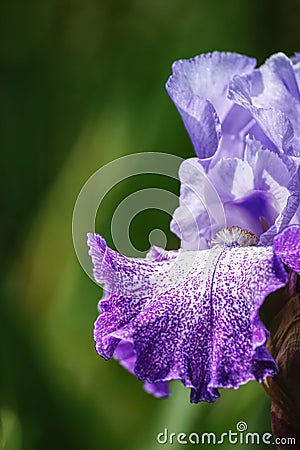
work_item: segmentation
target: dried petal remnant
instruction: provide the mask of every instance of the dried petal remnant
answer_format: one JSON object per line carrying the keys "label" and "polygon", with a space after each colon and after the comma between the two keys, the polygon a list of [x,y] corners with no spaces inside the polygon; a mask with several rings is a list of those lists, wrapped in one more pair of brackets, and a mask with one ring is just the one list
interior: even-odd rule
{"label": "dried petal remnant", "polygon": [[[300,441],[300,395],[299,382],[300,360],[300,296],[299,295],[290,299],[283,308],[272,321],[270,330],[271,334],[267,347],[279,366],[279,372],[274,378],[268,378],[264,384],[265,389],[272,400],[272,425],[275,436],[282,437],[295,437],[298,444]],[[290,448],[283,446],[279,448]]]}

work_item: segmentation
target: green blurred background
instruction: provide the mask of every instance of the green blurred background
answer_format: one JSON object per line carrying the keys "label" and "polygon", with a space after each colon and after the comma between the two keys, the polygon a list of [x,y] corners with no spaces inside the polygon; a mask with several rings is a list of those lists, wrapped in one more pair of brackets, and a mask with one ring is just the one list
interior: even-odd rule
{"label": "green blurred background", "polygon": [[[158,401],[143,391],[142,384],[114,361],[104,362],[95,352],[91,334],[102,290],[88,278],[79,264],[72,245],[71,224],[73,207],[81,187],[95,170],[118,157],[135,152],[160,151],[187,157],[193,156],[193,150],[177,112],[163,88],[174,60],[213,50],[230,50],[256,56],[261,63],[268,55],[279,50],[291,54],[299,48],[300,1],[192,0],[113,1],[105,0],[2,0],[0,5],[1,91],[0,109],[1,181],[1,273],[0,339],[1,357],[0,386],[1,450],[80,450],[119,449],[148,450],[157,448],[156,435],[166,427],[172,432],[209,431],[220,433],[235,428],[237,421],[246,420],[250,431],[269,431],[269,401],[259,384],[251,383],[237,391],[225,391],[215,404],[189,405],[189,392],[176,382],[172,386],[172,398]],[[178,194],[178,183],[148,176],[121,183],[112,191],[98,214],[97,229],[113,247],[110,235],[110,219],[116,205],[131,192],[146,186],[162,187]],[[132,240],[139,249],[146,250],[149,245],[148,235],[151,228],[162,228],[168,236],[168,248],[176,248],[178,241],[168,230],[170,219],[166,213],[146,211],[137,216],[131,227]],[[175,443],[164,448],[181,448]]]}

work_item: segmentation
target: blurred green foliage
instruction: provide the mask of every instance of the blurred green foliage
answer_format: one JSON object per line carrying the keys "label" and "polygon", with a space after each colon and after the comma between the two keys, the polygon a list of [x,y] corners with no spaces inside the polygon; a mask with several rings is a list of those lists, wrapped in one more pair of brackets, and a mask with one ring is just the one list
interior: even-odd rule
{"label": "blurred green foliage", "polygon": [[[165,400],[154,399],[143,391],[140,382],[130,375],[114,361],[105,362],[96,355],[92,338],[92,327],[97,314],[96,306],[102,290],[86,276],[78,263],[72,244],[71,229],[72,211],[79,191],[89,176],[105,163],[129,153],[143,151],[162,151],[185,157],[193,156],[193,150],[176,111],[164,89],[172,61],[215,49],[236,51],[256,56],[261,63],[269,54],[281,50],[290,54],[299,47],[299,1],[195,0],[110,1],[106,0],[9,0],[0,3],[1,99],[0,105],[1,185],[1,304],[0,309],[1,357],[0,390],[1,449],[6,450],[71,450],[128,449],[145,450],[157,448],[156,435],[167,426],[171,432],[212,431],[219,433],[233,428],[239,420],[247,421],[250,431],[269,431],[269,401],[258,384],[251,383],[237,391],[222,392],[222,397],[214,404],[189,405],[187,389],[174,382],[172,398]],[[166,181],[153,177],[146,181],[135,179],[119,185],[104,203],[97,221],[97,228],[110,242],[110,221],[114,206],[145,183],[166,189]],[[178,246],[178,241],[168,230],[169,218],[165,215],[144,213],[137,217],[131,233],[135,245],[142,250],[147,249],[149,230],[161,227],[167,235],[169,248]],[[169,189],[178,194],[179,185],[170,183]],[[174,444],[169,448],[180,448]]]}

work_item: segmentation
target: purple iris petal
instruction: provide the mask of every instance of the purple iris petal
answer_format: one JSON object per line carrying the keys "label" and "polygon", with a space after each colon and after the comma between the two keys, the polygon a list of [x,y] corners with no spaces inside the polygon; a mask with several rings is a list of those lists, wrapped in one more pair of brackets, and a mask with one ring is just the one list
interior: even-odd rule
{"label": "purple iris petal", "polygon": [[254,69],[255,60],[235,54],[215,52],[188,60],[177,61],[173,66],[173,73],[167,83],[167,90],[181,115],[198,157],[182,162],[179,173],[181,182],[180,203],[172,218],[171,230],[181,238],[181,250],[168,252],[154,246],[145,259],[127,258],[108,248],[103,238],[96,234],[88,234],[89,253],[93,262],[95,279],[104,285],[104,296],[99,305],[100,315],[95,323],[94,336],[98,353],[106,359],[113,356],[129,371],[145,382],[144,389],[158,397],[169,396],[168,382],[176,378],[191,389],[191,402],[214,401],[219,395],[218,388],[236,388],[252,379],[261,380],[276,373],[277,366],[265,347],[268,332],[260,320],[258,312],[266,297],[286,284],[289,280],[284,265],[299,273],[300,269],[300,225],[300,212],[300,69],[299,54],[292,60],[281,54],[273,55],[260,69]]}
{"label": "purple iris petal", "polygon": [[[225,226],[241,226],[261,237],[261,243],[270,245],[275,234],[291,223],[300,223],[299,188],[294,186],[300,176],[295,172],[299,166],[300,139],[300,62],[290,59],[281,53],[272,56],[259,69],[254,69],[254,60],[241,57],[240,55],[217,52],[174,63],[173,72],[167,83],[167,90],[179,111],[192,140],[198,159],[184,162],[179,173],[181,181],[180,204],[173,216],[171,230],[180,237],[182,249],[195,250],[209,247],[209,243],[217,231]],[[214,107],[213,111],[208,108],[208,104]]]}
{"label": "purple iris petal", "polygon": [[294,67],[290,59],[283,54],[279,53],[270,57],[262,67],[254,71],[250,74],[234,77],[230,85],[229,94],[229,98],[248,110],[264,132],[267,138],[274,144],[276,148],[289,154],[295,155],[299,156],[300,134],[300,125],[299,121],[300,109],[300,95]]}
{"label": "purple iris petal", "polygon": [[233,105],[227,98],[227,93],[229,82],[234,75],[246,73],[253,69],[256,63],[255,59],[232,53],[225,53],[215,52],[207,54],[201,55],[189,60],[181,60],[174,63],[172,68],[173,72],[166,85],[167,90],[182,117],[185,126],[189,134],[195,149],[197,155],[201,158],[210,158],[217,150],[221,134],[221,123]]}
{"label": "purple iris petal", "polygon": [[281,211],[274,223],[267,232],[262,235],[260,240],[263,245],[269,245],[273,240],[276,234],[277,234],[283,230],[291,223],[300,223],[300,166],[296,173],[291,180],[288,185],[289,195],[286,203],[284,207]]}
{"label": "purple iris petal", "polygon": [[265,223],[266,228],[272,225],[284,209],[288,199],[293,192],[290,180],[292,175],[281,156],[269,150],[263,148],[259,142],[248,138],[246,147],[242,158],[220,158],[205,171],[199,159],[195,158],[184,161],[181,166],[179,172],[181,183],[180,204],[174,214],[170,229],[180,237],[182,248],[186,250],[195,250],[209,247],[211,240],[217,231],[225,227],[239,226],[248,230],[259,236],[265,231],[261,224]]}
{"label": "purple iris petal", "polygon": [[[247,110],[253,117],[256,122],[259,126],[258,131],[261,129],[264,133],[259,133],[258,137],[263,144],[270,149],[277,150],[289,153],[292,153],[291,144],[294,137],[294,131],[291,122],[286,114],[279,110],[270,107],[266,108],[258,107],[254,106],[251,95],[251,90],[250,77],[235,76],[230,85],[229,98]],[[251,128],[250,131],[252,135],[256,135],[255,129]]]}
{"label": "purple iris petal", "polygon": [[223,53],[216,52],[198,56],[189,60],[181,60],[173,63],[173,73],[166,84],[167,90],[180,113],[194,146],[198,158],[210,158],[221,152],[223,156],[239,156],[248,133],[260,141],[265,147],[275,151],[283,152],[287,155],[299,155],[300,133],[300,95],[299,91],[300,67],[283,54],[279,53],[269,58],[263,66],[254,70],[255,60],[247,57],[231,53]]}
{"label": "purple iris petal", "polygon": [[235,225],[253,232],[257,236],[261,235],[263,228],[263,223],[268,224],[273,223],[277,216],[277,212],[273,205],[273,196],[269,192],[257,190],[248,195],[234,201],[228,202],[225,206],[225,210],[227,222],[226,223],[229,228]]}
{"label": "purple iris petal", "polygon": [[254,379],[259,381],[276,373],[276,365],[264,347],[268,334],[258,316],[258,311],[267,295],[285,285],[288,278],[283,266],[274,254],[271,247],[229,247],[217,246],[210,250],[199,251],[161,252],[161,259],[139,259],[127,258],[108,248],[102,238],[95,234],[89,234],[88,241],[93,262],[95,280],[105,283],[106,297],[106,306],[96,322],[94,335],[98,353],[105,358],[114,356],[131,372],[148,383],[146,389],[158,396],[168,395],[166,382],[177,378],[192,389],[191,402],[213,401],[219,396],[218,388],[237,388],[242,384]]}
{"label": "purple iris petal", "polygon": [[207,175],[203,167],[197,158],[192,158],[182,162],[179,173],[181,184],[180,207],[174,212],[173,219],[171,223],[171,230],[180,237],[183,250],[195,250],[209,247],[209,243],[211,239],[211,228],[216,232],[221,228],[225,227],[224,213],[220,199],[216,188]]}
{"label": "purple iris petal", "polygon": [[[114,353],[114,358],[118,360],[120,364],[130,372],[134,374],[134,369],[136,362],[136,354],[133,348],[132,342],[120,341]],[[144,385],[144,389],[149,393],[159,398],[164,397],[168,397],[169,393],[168,382],[160,382],[152,383],[146,382]]]}
{"label": "purple iris petal", "polygon": [[300,225],[291,225],[285,229],[279,234],[275,237],[274,242],[274,251],[287,266],[293,270],[299,273],[300,271]]}

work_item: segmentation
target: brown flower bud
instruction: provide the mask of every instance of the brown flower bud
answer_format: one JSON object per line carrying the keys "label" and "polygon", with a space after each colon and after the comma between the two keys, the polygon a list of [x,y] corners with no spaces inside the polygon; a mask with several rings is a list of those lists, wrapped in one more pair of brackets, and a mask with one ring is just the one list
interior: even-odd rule
{"label": "brown flower bud", "polygon": [[279,449],[292,449],[300,448],[300,294],[285,301],[284,307],[270,320],[270,337],[267,344],[268,349],[277,363],[279,371],[277,375],[272,378],[267,378],[263,384],[266,391],[272,400],[271,416],[272,418],[272,426],[275,437],[282,438],[296,438],[296,444],[288,443],[288,439],[282,439],[282,443],[277,445]]}

